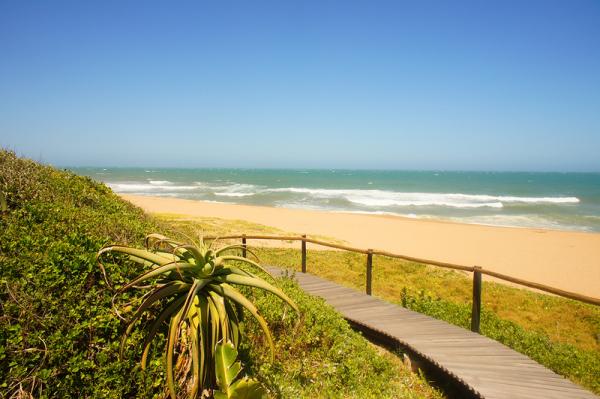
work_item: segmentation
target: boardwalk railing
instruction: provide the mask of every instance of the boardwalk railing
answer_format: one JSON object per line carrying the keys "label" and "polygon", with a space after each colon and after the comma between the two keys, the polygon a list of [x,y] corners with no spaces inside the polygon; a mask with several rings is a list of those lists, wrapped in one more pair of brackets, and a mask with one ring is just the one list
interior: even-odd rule
{"label": "boardwalk railing", "polygon": [[600,299],[571,292],[499,273],[477,266],[467,266],[408,256],[380,250],[364,249],[347,246],[310,238],[305,235],[297,236],[253,235],[240,234],[242,235],[214,236],[205,236],[204,240],[225,239],[241,239],[243,248],[242,255],[246,257],[247,240],[253,239],[260,240],[301,241],[301,269],[304,274],[307,269],[306,244],[310,243],[322,246],[366,255],[366,293],[371,296],[372,290],[372,275],[373,255],[377,255],[394,258],[456,270],[473,273],[473,292],[471,322],[471,331],[480,333],[481,294],[482,288],[482,275],[487,275],[495,278],[553,294],[559,296],[594,305],[600,306]]}

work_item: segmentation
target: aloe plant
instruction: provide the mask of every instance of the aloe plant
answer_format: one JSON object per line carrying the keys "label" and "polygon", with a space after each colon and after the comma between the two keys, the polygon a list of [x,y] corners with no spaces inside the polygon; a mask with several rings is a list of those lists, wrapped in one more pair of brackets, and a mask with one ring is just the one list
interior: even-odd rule
{"label": "aloe plant", "polygon": [[[126,246],[114,245],[102,248],[96,256],[108,285],[112,286],[106,275],[104,264],[110,254],[123,256],[147,269],[117,291],[113,300],[126,291],[132,289],[145,290],[141,303],[129,319],[121,341],[120,354],[122,358],[128,337],[144,314],[153,312],[156,316],[149,315],[150,322],[143,346],[140,366],[145,369],[152,342],[161,329],[166,329],[166,363],[167,389],[172,399],[177,398],[175,371],[178,370],[178,380],[185,381],[190,398],[198,397],[205,390],[216,388],[217,377],[215,367],[216,350],[219,342],[231,343],[234,349],[238,347],[242,337],[244,310],[251,314],[261,327],[269,347],[272,361],[274,350],[272,336],[265,320],[252,302],[233,286],[238,285],[262,289],[275,295],[298,311],[294,302],[279,289],[252,273],[248,268],[255,268],[266,272],[258,263],[231,253],[240,249],[242,245],[231,245],[216,249],[212,247],[216,240],[207,246],[202,240],[195,245],[179,243],[159,234],[151,234],[145,238],[145,249],[138,249]],[[118,317],[122,317],[115,305]],[[124,307],[132,307],[130,302]]]}

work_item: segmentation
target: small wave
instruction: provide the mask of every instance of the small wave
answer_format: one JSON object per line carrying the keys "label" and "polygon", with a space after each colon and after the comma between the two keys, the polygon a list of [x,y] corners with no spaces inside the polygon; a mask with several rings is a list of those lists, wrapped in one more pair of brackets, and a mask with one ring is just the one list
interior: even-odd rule
{"label": "small wave", "polygon": [[153,185],[172,185],[173,183],[169,181],[157,180],[149,180],[149,183]]}
{"label": "small wave", "polygon": [[371,215],[375,215],[396,216],[405,216],[399,213],[382,211],[351,211],[339,210],[335,210],[334,213],[347,213],[352,214]]}
{"label": "small wave", "polygon": [[515,203],[552,203],[557,204],[578,203],[580,202],[579,198],[575,197],[527,197],[505,196],[499,196],[495,197],[491,196],[487,196],[491,198],[496,198],[502,202]]}
{"label": "small wave", "polygon": [[144,193],[176,191],[188,191],[197,189],[197,186],[173,185],[167,185],[163,184],[163,185],[147,183],[107,183],[108,186],[116,192],[128,193],[139,192]]}
{"label": "small wave", "polygon": [[419,198],[401,200],[378,198],[363,196],[348,196],[347,200],[353,203],[373,207],[383,207],[396,206],[400,207],[415,206],[441,206],[459,208],[480,208],[484,207],[497,208],[502,208],[503,204],[500,202],[469,202],[457,201],[450,199],[446,200],[439,198],[429,198],[417,199]]}
{"label": "small wave", "polygon": [[450,217],[449,220],[464,223],[492,226],[530,228],[537,228],[559,230],[584,231],[594,231],[589,227],[552,219],[540,215],[530,214],[528,215],[498,215],[478,216],[456,217]]}
{"label": "small wave", "polygon": [[249,193],[231,192],[216,192],[213,194],[217,196],[234,197],[243,197],[252,196],[256,193]]}

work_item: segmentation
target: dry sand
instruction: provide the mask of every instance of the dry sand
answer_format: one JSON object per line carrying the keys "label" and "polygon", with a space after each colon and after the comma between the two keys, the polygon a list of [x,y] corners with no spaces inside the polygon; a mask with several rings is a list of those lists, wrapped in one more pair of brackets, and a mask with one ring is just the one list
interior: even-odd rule
{"label": "dry sand", "polygon": [[193,217],[213,217],[227,219],[244,220],[278,228],[284,231],[333,237],[346,241],[349,245],[364,248],[380,249],[411,256],[466,265],[476,265],[505,274],[598,298],[600,294],[600,234],[539,229],[498,227],[387,216],[355,214],[216,203],[180,199],[124,195],[123,197],[151,213],[170,213],[186,215]]}

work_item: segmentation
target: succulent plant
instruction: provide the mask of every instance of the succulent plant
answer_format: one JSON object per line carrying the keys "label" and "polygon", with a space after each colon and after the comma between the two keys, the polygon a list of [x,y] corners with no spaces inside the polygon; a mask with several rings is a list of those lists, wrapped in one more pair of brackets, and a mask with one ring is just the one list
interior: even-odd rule
{"label": "succulent plant", "polygon": [[264,318],[260,314],[255,305],[234,286],[238,285],[257,288],[270,292],[284,301],[297,311],[297,306],[284,292],[248,270],[254,268],[266,272],[257,262],[231,253],[240,249],[242,245],[231,245],[213,250],[216,239],[209,246],[202,241],[195,245],[179,243],[159,234],[151,234],[145,238],[145,250],[125,246],[113,245],[102,248],[97,255],[98,262],[109,285],[104,265],[109,259],[109,254],[123,256],[147,269],[117,291],[115,297],[130,289],[146,290],[138,308],[129,319],[121,341],[120,355],[122,356],[127,339],[143,315],[150,313],[150,322],[143,346],[141,368],[146,367],[151,344],[159,331],[166,330],[166,358],[167,389],[172,399],[177,397],[175,370],[179,371],[177,380],[187,381],[188,395],[192,398],[199,397],[204,390],[211,390],[217,388],[217,374],[215,360],[218,344],[231,345],[236,351],[242,338],[244,310],[250,313],[262,328],[273,360],[274,347],[271,333]]}

